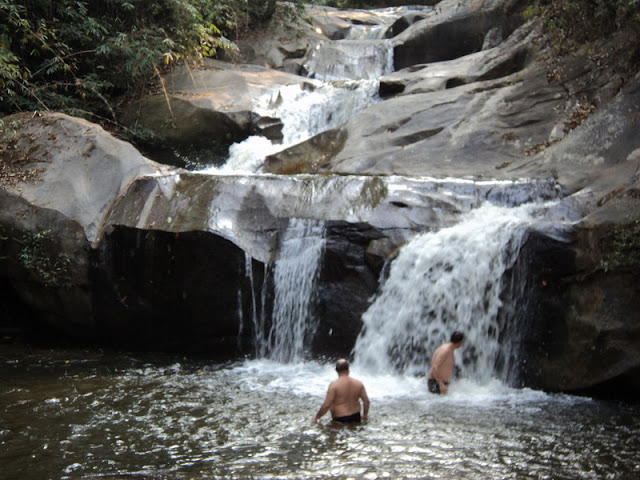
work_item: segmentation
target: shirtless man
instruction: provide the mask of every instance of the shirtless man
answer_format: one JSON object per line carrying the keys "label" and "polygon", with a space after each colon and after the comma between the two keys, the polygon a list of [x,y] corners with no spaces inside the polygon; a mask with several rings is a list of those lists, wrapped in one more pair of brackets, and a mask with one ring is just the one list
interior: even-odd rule
{"label": "shirtless man", "polygon": [[431,367],[428,374],[428,388],[431,393],[444,394],[448,393],[448,386],[451,376],[455,360],[454,355],[455,350],[461,347],[464,337],[463,333],[456,331],[451,336],[449,342],[442,345],[436,349],[432,357]]}
{"label": "shirtless man", "polygon": [[[358,422],[367,418],[370,403],[364,385],[359,380],[349,377],[349,362],[345,359],[340,359],[336,364],[336,370],[338,374],[338,379],[330,383],[326,397],[323,403],[312,421],[314,424],[330,409],[333,420],[344,423],[353,422]],[[360,401],[362,401],[362,416],[361,413],[361,406]]]}

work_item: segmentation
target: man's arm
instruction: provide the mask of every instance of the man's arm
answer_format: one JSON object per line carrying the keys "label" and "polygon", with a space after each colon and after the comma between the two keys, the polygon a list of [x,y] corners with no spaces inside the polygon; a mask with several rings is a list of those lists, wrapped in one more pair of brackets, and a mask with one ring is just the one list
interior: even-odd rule
{"label": "man's arm", "polygon": [[362,418],[365,419],[367,418],[370,404],[370,402],[365,388],[363,384],[361,390],[360,394],[360,398],[362,401],[363,405],[363,409]]}
{"label": "man's arm", "polygon": [[330,408],[334,401],[335,397],[335,389],[333,383],[331,383],[328,389],[326,397],[323,403],[315,416],[312,420],[312,423],[316,423]]}

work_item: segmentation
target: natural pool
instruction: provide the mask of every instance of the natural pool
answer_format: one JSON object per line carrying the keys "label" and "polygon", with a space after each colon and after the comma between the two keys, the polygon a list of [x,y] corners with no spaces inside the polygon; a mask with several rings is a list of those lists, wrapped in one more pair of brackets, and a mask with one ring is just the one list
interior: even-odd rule
{"label": "natural pool", "polygon": [[553,395],[526,389],[510,389],[493,380],[482,386],[462,380],[453,385],[447,398],[427,394],[423,378],[370,375],[353,368],[352,375],[364,380],[372,401],[369,421],[359,426],[333,426],[326,415],[317,426],[310,421],[322,401],[329,381],[336,377],[332,363],[304,362],[289,365],[260,360],[241,360],[223,363],[177,357],[92,350],[42,349],[4,345],[0,347],[0,480],[26,480],[104,478],[184,479],[236,478],[333,479],[363,478],[478,479],[634,479],[640,477],[640,406],[565,395]]}

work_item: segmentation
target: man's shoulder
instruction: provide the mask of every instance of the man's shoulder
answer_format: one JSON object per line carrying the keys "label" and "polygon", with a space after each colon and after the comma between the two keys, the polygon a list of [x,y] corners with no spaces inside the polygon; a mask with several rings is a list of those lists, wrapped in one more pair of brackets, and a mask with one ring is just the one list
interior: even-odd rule
{"label": "man's shoulder", "polygon": [[440,351],[449,353],[454,351],[453,344],[449,342],[442,345],[437,349],[440,350]]}
{"label": "man's shoulder", "polygon": [[341,385],[350,385],[348,384],[355,385],[353,384],[361,385],[362,383],[361,381],[357,379],[350,376],[344,376],[332,381],[330,385],[331,386],[335,387]]}
{"label": "man's shoulder", "polygon": [[355,378],[351,377],[349,377],[349,381],[354,385],[360,386],[363,385],[361,381]]}

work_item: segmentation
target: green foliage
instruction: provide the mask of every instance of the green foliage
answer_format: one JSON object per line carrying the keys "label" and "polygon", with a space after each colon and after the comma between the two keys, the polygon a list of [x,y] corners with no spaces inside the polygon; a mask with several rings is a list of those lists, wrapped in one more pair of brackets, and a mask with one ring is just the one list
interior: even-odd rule
{"label": "green foliage", "polygon": [[69,256],[59,252],[53,256],[50,252],[53,250],[53,247],[50,229],[33,234],[24,234],[21,240],[23,247],[20,252],[19,258],[23,266],[35,274],[45,285],[50,287],[69,286],[70,282],[69,270],[69,266],[71,262]]}
{"label": "green foliage", "polygon": [[8,125],[7,125],[3,119],[0,119],[0,134],[10,131],[15,134],[16,134],[18,129],[19,130],[22,126],[22,122],[19,120],[11,120]]}
{"label": "green foliage", "polygon": [[613,33],[625,29],[640,31],[640,0],[540,0],[527,7],[524,12],[525,19],[537,16],[543,17],[547,31],[555,35],[561,49],[569,49],[575,44],[582,44],[595,40],[607,37]]}
{"label": "green foliage", "polygon": [[636,221],[631,224],[619,227],[605,240],[604,247],[607,253],[601,263],[601,267],[604,271],[617,270],[636,270],[640,269],[640,221]]}
{"label": "green foliage", "polygon": [[[234,48],[232,39],[270,17],[276,9],[277,0],[0,0],[0,111],[6,113],[29,110],[56,110],[78,115],[97,115],[117,120],[113,105],[120,96],[132,94],[148,87],[150,79],[159,74],[162,69],[177,62],[217,56],[223,50]],[[293,5],[302,6],[302,0],[294,0]]]}

